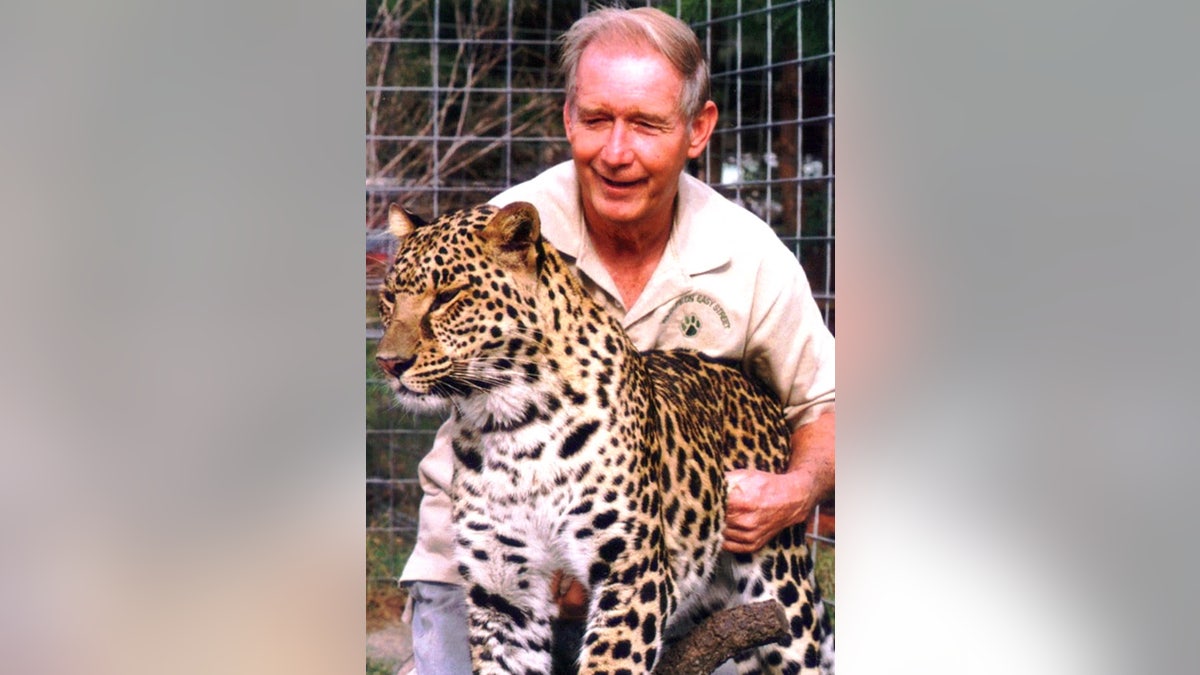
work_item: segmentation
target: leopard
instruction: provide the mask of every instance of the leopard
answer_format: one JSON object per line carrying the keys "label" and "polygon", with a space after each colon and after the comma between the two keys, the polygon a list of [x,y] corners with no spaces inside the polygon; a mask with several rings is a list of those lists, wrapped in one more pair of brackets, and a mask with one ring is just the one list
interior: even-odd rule
{"label": "leopard", "polygon": [[763,600],[777,600],[787,617],[787,636],[734,656],[738,673],[833,673],[833,635],[802,524],[787,527],[755,554],[723,552],[726,471],[747,468],[783,473],[789,462],[789,433],[780,404],[767,388],[733,362],[683,349],[638,351],[614,316],[591,298],[557,250],[542,237],[540,214],[532,204],[519,202],[500,207],[489,203],[451,212],[428,222],[392,203],[387,226],[396,239],[396,252],[378,299],[383,331],[375,356],[398,406],[414,413],[445,413],[453,447],[452,516],[457,562],[467,600],[469,645],[474,673],[550,675],[556,611],[551,579],[559,571],[575,576],[589,592],[577,672],[593,675],[649,674],[679,633],[720,609]]}

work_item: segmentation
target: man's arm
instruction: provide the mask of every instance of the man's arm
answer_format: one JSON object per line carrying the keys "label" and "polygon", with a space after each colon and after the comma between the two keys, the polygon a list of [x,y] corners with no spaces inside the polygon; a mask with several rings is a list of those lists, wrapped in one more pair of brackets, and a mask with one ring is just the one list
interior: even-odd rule
{"label": "man's arm", "polygon": [[751,470],[740,470],[727,473],[728,497],[724,549],[732,552],[747,553],[758,550],[786,527],[805,521],[818,504],[833,495],[835,479],[835,412],[831,410],[793,431],[790,442],[792,454],[787,474],[774,474]]}

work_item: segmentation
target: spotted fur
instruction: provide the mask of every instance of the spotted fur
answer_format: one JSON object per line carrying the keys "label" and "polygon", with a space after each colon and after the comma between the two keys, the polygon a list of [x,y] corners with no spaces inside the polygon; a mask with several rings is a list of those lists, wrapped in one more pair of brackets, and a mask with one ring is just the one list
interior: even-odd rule
{"label": "spotted fur", "polygon": [[783,472],[788,462],[788,432],[779,403],[735,367],[689,351],[638,352],[612,317],[591,301],[556,251],[541,239],[538,213],[530,204],[519,203],[503,208],[487,205],[446,215],[426,226],[393,205],[389,223],[400,244],[380,299],[385,331],[376,355],[400,404],[416,412],[449,408],[455,458],[453,515],[459,562],[468,597],[471,651],[475,672],[499,675],[551,673],[551,618],[556,614],[549,581],[554,570],[567,570],[591,591],[580,672],[615,675],[651,672],[667,641],[691,621],[723,607],[772,598],[784,605],[792,634],[784,640],[737,656],[739,673],[832,673],[832,640],[801,526],[790,527],[755,555],[721,553],[725,496],[724,472],[738,467]]}

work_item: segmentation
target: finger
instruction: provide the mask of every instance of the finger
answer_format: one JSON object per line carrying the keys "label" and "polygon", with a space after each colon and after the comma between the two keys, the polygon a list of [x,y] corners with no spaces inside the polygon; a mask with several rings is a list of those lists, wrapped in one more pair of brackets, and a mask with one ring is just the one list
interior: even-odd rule
{"label": "finger", "polygon": [[758,538],[754,530],[744,529],[733,529],[727,528],[724,533],[724,540],[744,544],[750,544]]}
{"label": "finger", "polygon": [[731,494],[726,503],[726,516],[727,520],[736,517],[741,517],[751,512],[755,509],[753,504],[743,499],[735,498]]}
{"label": "finger", "polygon": [[[727,525],[724,534],[725,543],[738,547],[737,552],[753,552],[763,547],[773,536],[770,530],[756,524],[740,527]],[[727,550],[736,550],[727,546]]]}
{"label": "finger", "polygon": [[725,527],[742,530],[749,530],[759,527],[761,520],[759,512],[755,509],[751,508],[735,508],[727,510],[725,521]]}
{"label": "finger", "polygon": [[760,548],[752,544],[728,539],[726,539],[722,545],[723,550],[733,553],[752,553],[756,551]]}

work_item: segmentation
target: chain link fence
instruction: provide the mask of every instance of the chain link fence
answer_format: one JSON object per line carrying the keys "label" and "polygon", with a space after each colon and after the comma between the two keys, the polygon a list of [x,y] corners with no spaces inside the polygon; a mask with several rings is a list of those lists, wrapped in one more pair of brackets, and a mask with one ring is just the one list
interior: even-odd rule
{"label": "chain link fence", "polygon": [[[384,231],[387,205],[393,201],[425,216],[479,203],[569,157],[561,120],[562,90],[555,66],[555,39],[589,9],[587,1],[543,3],[520,0],[405,0],[389,3],[368,2],[366,20],[366,220],[367,542],[368,612],[394,613],[400,596],[395,584],[415,538],[420,491],[415,472],[440,420],[415,417],[396,409],[371,359],[381,330],[375,310],[375,295],[393,249]],[[646,3],[686,20],[702,40],[712,67],[712,95],[720,110],[720,122],[705,154],[690,164],[687,170],[764,219],[801,261],[828,326],[834,330],[833,103],[833,1],[678,0]],[[812,526],[825,595],[832,599],[833,504],[825,504]]]}

